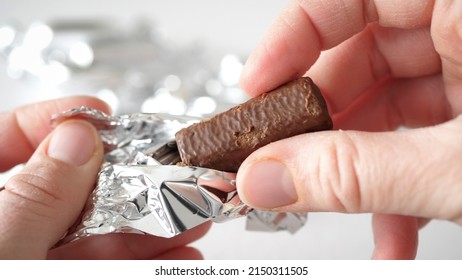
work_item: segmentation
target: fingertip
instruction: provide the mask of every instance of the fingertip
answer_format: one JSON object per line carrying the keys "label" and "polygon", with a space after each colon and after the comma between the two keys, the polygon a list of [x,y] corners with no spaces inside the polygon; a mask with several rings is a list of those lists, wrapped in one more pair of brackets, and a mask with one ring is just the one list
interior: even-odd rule
{"label": "fingertip", "polygon": [[302,5],[294,1],[286,7],[284,11],[275,20],[261,41],[249,57],[243,70],[241,77],[241,86],[249,95],[253,97],[271,90],[283,84],[299,77],[303,76],[319,56],[322,46],[318,35],[309,17],[303,9]]}
{"label": "fingertip", "polygon": [[84,121],[78,120],[74,120],[72,121],[68,121],[61,124],[54,130],[48,143],[47,153],[51,158],[59,160],[63,162],[77,166],[80,166],[86,163],[94,156],[97,151],[98,146],[101,146],[98,135],[95,128],[90,124]]}
{"label": "fingertip", "polygon": [[375,243],[375,248],[371,259],[379,260],[403,259],[413,259],[416,257],[418,244],[418,222],[416,218],[407,216],[395,215],[375,214],[372,221]]}
{"label": "fingertip", "polygon": [[240,78],[240,86],[244,91],[248,95],[251,97],[255,97],[267,91],[268,91],[268,87],[265,83],[265,78],[264,73],[259,65],[261,64],[260,52],[257,47],[256,51],[255,49],[248,58],[241,73]]}
{"label": "fingertip", "polygon": [[260,159],[262,160],[251,161],[246,164],[238,173],[237,185],[239,186],[241,200],[257,209],[273,209],[285,206],[288,206],[296,202],[298,198],[293,179],[291,173],[284,163],[275,159]]}
{"label": "fingertip", "polygon": [[[271,36],[271,38],[263,40],[257,48],[252,52],[244,66],[240,78],[240,87],[251,97],[255,97],[259,95],[270,91],[290,81],[303,76],[319,55],[319,51],[312,55],[305,53],[301,53],[291,50],[285,43],[281,43],[282,39],[276,39]],[[311,57],[306,61],[300,60],[300,56],[306,56]]]}

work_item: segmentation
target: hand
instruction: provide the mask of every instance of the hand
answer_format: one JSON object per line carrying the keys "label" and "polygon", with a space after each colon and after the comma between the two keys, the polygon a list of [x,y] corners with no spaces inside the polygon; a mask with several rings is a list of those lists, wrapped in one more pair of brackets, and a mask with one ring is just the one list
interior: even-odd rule
{"label": "hand", "polygon": [[93,187],[103,156],[103,147],[96,130],[88,123],[78,120],[64,122],[52,131],[49,126],[51,116],[65,110],[83,105],[108,112],[108,107],[102,101],[87,97],[72,97],[25,106],[12,111],[0,114],[2,129],[0,136],[0,171],[4,171],[20,163],[27,161],[24,170],[10,179],[0,193],[0,259],[42,259],[46,258],[75,259],[128,259],[173,258],[191,259],[202,258],[198,251],[185,245],[204,235],[210,225],[204,225],[172,239],[166,239],[150,236],[127,234],[113,234],[84,238],[66,245],[50,250],[62,237],[78,217]]}
{"label": "hand", "polygon": [[[305,74],[313,78],[325,95],[336,128],[345,130],[307,134],[276,142],[258,150],[243,163],[237,175],[237,187],[242,199],[256,208],[273,209],[284,211],[333,211],[353,213],[364,212],[374,213],[373,224],[376,246],[373,258],[415,258],[417,247],[418,230],[429,218],[443,219],[462,224],[462,117],[457,117],[462,111],[462,44],[462,1],[398,0],[378,0],[374,1],[295,1],[281,14],[259,46],[248,59],[241,77],[241,85],[252,97]],[[413,129],[396,131],[402,125]]]}

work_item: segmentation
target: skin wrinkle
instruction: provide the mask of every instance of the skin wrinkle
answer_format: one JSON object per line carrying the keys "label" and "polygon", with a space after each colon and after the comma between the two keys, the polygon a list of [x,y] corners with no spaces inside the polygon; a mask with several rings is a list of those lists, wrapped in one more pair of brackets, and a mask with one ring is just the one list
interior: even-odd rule
{"label": "skin wrinkle", "polygon": [[[311,169],[309,174],[314,174],[304,180],[298,181],[298,185],[297,190],[300,191],[299,195],[301,199],[299,203],[304,202],[308,204],[313,205],[310,201],[310,191],[306,188],[302,187],[308,181],[308,186],[314,186],[317,192],[321,192],[323,197],[327,198],[329,205],[334,205],[336,211],[343,212],[353,212],[357,213],[363,209],[362,202],[361,186],[360,181],[357,175],[359,167],[355,164],[359,155],[359,152],[352,137],[351,132],[340,131],[339,137],[333,138],[327,138],[323,148],[326,152],[318,155],[309,165]],[[306,157],[302,155],[294,155],[297,159],[294,166],[291,166],[292,171],[297,175],[297,170],[301,172],[304,168],[296,168],[307,165]],[[293,178],[305,178],[305,172],[303,173]],[[298,206],[302,208],[303,204]]]}
{"label": "skin wrinkle", "polygon": [[[38,207],[30,207],[30,205],[38,205],[50,209],[54,208],[48,204],[43,202],[39,200],[34,200],[27,196],[15,190],[9,190],[7,191],[10,196],[10,201],[15,201],[20,203],[14,203],[14,206],[10,209],[14,209],[17,212],[21,213],[23,212],[27,212],[27,215],[21,215],[20,217],[24,224],[27,219],[29,222],[34,222],[38,220],[50,220],[51,216],[34,210]],[[14,215],[13,219],[17,219],[18,217]],[[24,208],[24,211],[20,210]],[[34,217],[40,217],[38,219]]]}
{"label": "skin wrinkle", "polygon": [[[315,1],[305,7],[304,5],[299,4],[300,9],[306,13],[309,18],[309,21],[315,30],[320,42],[320,48],[317,50],[326,50],[335,47],[346,39],[360,32],[365,27],[364,20],[361,20],[358,27],[358,17],[356,10],[352,10],[352,4],[348,5],[342,0],[335,1],[319,1],[319,6],[315,6]],[[334,10],[342,11],[342,13],[333,13],[329,12],[324,14],[318,15],[319,11],[331,11]],[[342,28],[331,28],[334,26],[342,26]],[[365,17],[361,15],[363,19]]]}
{"label": "skin wrinkle", "polygon": [[[20,202],[30,202],[33,204],[39,204],[46,207],[51,209],[52,208],[48,203],[44,203],[41,199],[33,199],[33,197],[29,195],[25,195],[21,190],[20,192],[18,188],[5,188],[5,193],[11,194],[14,197],[18,197]],[[39,188],[37,188],[30,183],[29,180],[23,178],[23,176],[15,176],[11,181],[15,180],[13,184],[17,185],[20,184],[23,186],[20,188],[24,188],[24,186],[28,186],[34,189],[34,190],[38,190],[38,192],[46,195],[47,196],[54,198],[53,196],[44,191]],[[34,196],[38,195],[34,192]]]}
{"label": "skin wrinkle", "polygon": [[[8,199],[4,202],[7,205],[11,204],[9,208],[13,211],[10,215],[4,217],[6,221],[20,220],[19,228],[20,232],[25,225],[31,226],[40,222],[40,227],[44,226],[50,228],[55,226],[54,222],[55,220],[53,209],[56,205],[52,207],[50,203],[45,203],[42,199],[36,200],[32,199],[32,197],[10,189],[5,195],[9,195]],[[49,235],[42,235],[39,237],[37,232],[36,236],[39,240],[41,238],[45,242],[40,246],[46,246],[46,248],[53,245],[55,236]],[[10,222],[7,227],[11,227]]]}
{"label": "skin wrinkle", "polygon": [[380,20],[379,19],[379,18],[374,0],[364,0],[362,1],[363,9],[364,25],[365,25],[372,22]]}
{"label": "skin wrinkle", "polygon": [[[347,212],[357,212],[362,210],[362,204],[361,197],[362,190],[357,170],[355,163],[359,153],[354,140],[352,138],[350,133],[346,132],[341,132],[341,137],[337,138],[336,144],[333,145],[333,158],[337,169],[336,174],[338,173],[338,184],[333,186],[335,195],[338,197]],[[337,188],[341,186],[341,190]]]}
{"label": "skin wrinkle", "polygon": [[[316,46],[315,49],[322,49],[323,45],[320,33],[312,21],[311,17],[301,4],[301,1],[297,1],[298,11],[300,11],[306,22],[309,24],[315,35],[316,40],[315,41]],[[301,70],[303,71],[298,70],[297,72],[296,70],[298,76],[303,76],[301,75],[305,74],[306,70]],[[317,57],[318,59],[319,55],[318,53]],[[310,42],[311,44],[314,42]]]}
{"label": "skin wrinkle", "polygon": [[[420,27],[429,26],[431,21],[432,10],[434,1],[428,0],[413,0],[405,1],[397,0],[393,1],[389,0],[375,0],[375,3],[378,15],[378,21],[382,27],[393,27],[405,29],[412,29]],[[395,8],[401,5],[400,9]]]}
{"label": "skin wrinkle", "polygon": [[[43,176],[36,174],[25,174],[21,173],[12,177],[9,182],[5,186],[5,190],[12,194],[30,202],[37,203],[48,208],[53,208],[52,205],[58,200],[62,200],[59,196],[54,194],[53,191],[50,191],[45,188],[39,186],[50,186],[49,180],[46,177],[48,176]],[[38,199],[34,199],[34,197],[38,197],[42,195],[49,199],[45,199],[41,197]],[[57,189],[57,187],[53,187],[52,189]],[[49,200],[49,203],[45,202]]]}
{"label": "skin wrinkle", "polygon": [[[403,114],[401,106],[398,106],[395,101],[397,99],[393,98],[392,98],[394,94],[391,92],[388,94],[384,94],[384,98],[380,98],[385,102],[386,105],[384,106],[387,110],[388,111],[385,116],[387,116],[385,119],[388,128],[386,129],[390,130],[393,130],[397,128],[400,124],[404,124],[406,119]],[[405,111],[408,108],[404,108]]]}
{"label": "skin wrinkle", "polygon": [[374,83],[380,80],[384,77],[390,75],[390,67],[389,63],[380,49],[377,42],[376,34],[369,28],[367,28],[366,31],[372,43],[371,47],[370,47],[372,51],[368,52],[373,55],[369,55],[370,63],[370,67]]}
{"label": "skin wrinkle", "polygon": [[306,22],[310,24],[317,40],[318,45],[316,49],[324,49],[325,43],[322,41],[324,41],[321,35],[322,34],[319,30],[315,23],[313,22],[312,18],[307,10],[304,6],[303,3],[306,1],[300,0],[296,1],[298,11],[300,11],[306,20]]}
{"label": "skin wrinkle", "polygon": [[[330,196],[332,196],[334,203],[339,209],[340,212],[346,212],[351,209],[346,205],[352,202],[344,195],[351,190],[345,191],[346,185],[342,182],[343,172],[342,166],[339,162],[340,155],[339,154],[339,141],[336,141],[336,144],[332,143],[329,147],[329,153],[326,153],[330,156],[328,158],[332,160],[333,164],[327,164],[328,167],[324,169],[320,168],[321,173],[319,174],[320,178],[328,178],[320,181],[324,182],[320,186],[325,186],[329,191]],[[321,160],[319,165],[326,166],[326,161]],[[335,178],[332,174],[336,174]],[[320,157],[323,158],[323,156]]]}
{"label": "skin wrinkle", "polygon": [[[325,17],[320,17],[317,21],[312,20],[313,16],[310,16],[310,14],[307,9],[303,9],[303,6],[300,5],[305,14],[306,13],[310,20],[312,26],[315,28],[318,39],[320,42],[320,46],[319,50],[325,50],[330,48],[334,46],[334,44],[326,42],[329,37],[333,37],[332,34],[336,34],[338,32],[335,30],[331,30],[326,35],[325,33],[327,32],[321,32],[320,30],[321,26],[323,26],[327,24],[325,23],[330,21],[331,22],[335,20],[330,17],[323,16]],[[320,0],[319,2],[321,6],[324,6],[322,10],[327,10],[326,7],[331,1]],[[316,23],[316,21],[320,25],[318,27]]]}
{"label": "skin wrinkle", "polygon": [[[13,177],[5,186],[5,190],[14,197],[18,198],[13,207],[27,207],[28,210],[24,211],[16,211],[20,213],[25,212],[29,213],[41,218],[34,218],[31,220],[46,220],[51,221],[52,216],[48,215],[49,211],[56,207],[56,205],[64,203],[64,200],[58,195],[54,195],[55,190],[59,190],[58,186],[54,186],[46,179],[50,177],[39,173],[33,173],[23,174],[21,173]],[[46,186],[49,188],[53,189],[53,191],[40,187],[41,186]],[[31,205],[37,205],[32,208]]]}
{"label": "skin wrinkle", "polygon": [[[58,200],[62,200],[69,191],[59,185],[55,185],[51,184],[47,178],[65,178],[74,167],[70,165],[55,159],[49,159],[45,164],[38,158],[32,158],[33,162],[28,164],[27,175],[33,178],[41,179],[43,183],[38,183],[37,186],[43,186],[43,190],[46,192],[55,193],[54,198]],[[96,148],[92,156],[92,157],[97,153]],[[40,156],[47,157],[45,154]],[[48,146],[43,149],[47,150]]]}

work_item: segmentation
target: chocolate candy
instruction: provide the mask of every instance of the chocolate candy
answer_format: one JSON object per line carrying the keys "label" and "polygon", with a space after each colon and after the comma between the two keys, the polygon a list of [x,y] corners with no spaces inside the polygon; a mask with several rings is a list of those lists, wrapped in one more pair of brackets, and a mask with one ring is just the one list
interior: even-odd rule
{"label": "chocolate candy", "polygon": [[257,149],[272,142],[304,133],[332,129],[333,125],[325,102],[319,90],[309,77],[303,77],[288,83],[274,90],[254,98],[225,112],[217,115],[212,118],[190,126],[179,131],[175,136],[180,156],[184,164],[194,166],[203,167],[230,172],[236,172],[245,158]]}

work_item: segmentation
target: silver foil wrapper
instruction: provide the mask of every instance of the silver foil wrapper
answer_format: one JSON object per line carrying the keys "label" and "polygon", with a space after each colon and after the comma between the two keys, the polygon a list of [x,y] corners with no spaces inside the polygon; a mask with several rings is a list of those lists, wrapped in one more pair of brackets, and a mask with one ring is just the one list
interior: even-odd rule
{"label": "silver foil wrapper", "polygon": [[240,217],[247,216],[247,228],[251,230],[262,230],[266,231],[287,230],[293,233],[306,222],[306,213],[282,213],[254,210],[241,202],[235,189],[235,174],[204,168],[177,165],[180,160],[175,141],[175,132],[200,120],[191,117],[156,114],[137,114],[117,116],[111,116],[87,107],[81,107],[61,113],[52,119],[52,126],[69,119],[83,119],[91,123],[98,129],[105,147],[105,156],[97,180],[97,184],[85,207],[80,220],[72,227],[62,243],[70,242],[86,236],[120,232],[147,234],[170,238],[208,221],[223,222]]}

